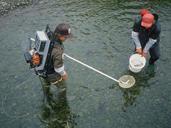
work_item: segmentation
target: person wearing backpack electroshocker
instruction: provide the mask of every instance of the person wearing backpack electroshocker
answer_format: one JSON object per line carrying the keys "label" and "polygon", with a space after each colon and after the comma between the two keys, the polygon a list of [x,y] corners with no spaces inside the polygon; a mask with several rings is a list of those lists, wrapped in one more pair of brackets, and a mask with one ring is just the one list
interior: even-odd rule
{"label": "person wearing backpack electroshocker", "polygon": [[64,47],[63,42],[70,36],[71,32],[70,26],[68,24],[62,23],[56,27],[56,28],[54,32],[48,32],[47,34],[50,40],[50,44],[51,44],[48,52],[45,69],[46,71],[46,73],[44,77],[40,77],[41,79],[43,78],[43,82],[42,84],[44,93],[46,96],[48,95],[50,91],[50,87],[49,87],[51,84],[56,85],[58,85],[59,82],[64,81],[68,78],[67,71],[66,73],[63,60],[64,54]]}
{"label": "person wearing backpack electroshocker", "polygon": [[144,9],[143,8],[140,12],[141,17],[135,20],[135,22],[133,26],[132,37],[133,40],[135,45],[135,52],[142,55],[143,56],[147,58],[148,51],[150,53],[150,57],[149,62],[150,65],[154,64],[159,58],[160,54],[159,46],[160,38],[161,27],[159,22],[158,19],[158,15],[156,14],[151,14],[148,10]]}

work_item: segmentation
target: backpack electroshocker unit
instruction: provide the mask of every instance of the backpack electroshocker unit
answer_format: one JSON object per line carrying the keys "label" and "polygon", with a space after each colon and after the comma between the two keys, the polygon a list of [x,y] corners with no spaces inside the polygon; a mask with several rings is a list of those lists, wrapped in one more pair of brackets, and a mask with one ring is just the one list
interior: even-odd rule
{"label": "backpack electroshocker unit", "polygon": [[44,76],[46,75],[46,69],[47,63],[46,63],[48,59],[49,55],[50,47],[52,47],[52,46],[51,42],[49,38],[51,38],[53,34],[53,32],[51,32],[49,27],[48,24],[45,31],[38,31],[37,30],[35,39],[31,38],[29,38],[29,46],[28,50],[24,53],[24,55],[26,62],[30,64],[30,68],[35,70],[33,71],[35,71],[37,75]]}

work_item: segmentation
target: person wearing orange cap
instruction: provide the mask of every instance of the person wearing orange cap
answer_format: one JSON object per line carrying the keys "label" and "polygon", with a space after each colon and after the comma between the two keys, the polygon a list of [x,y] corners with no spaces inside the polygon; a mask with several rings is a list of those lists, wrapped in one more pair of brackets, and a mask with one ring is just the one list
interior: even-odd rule
{"label": "person wearing orange cap", "polygon": [[155,61],[159,59],[160,53],[159,48],[160,34],[161,28],[158,19],[158,15],[156,14],[152,14],[148,11],[149,12],[145,11],[145,15],[143,12],[141,16],[142,16],[139,20],[135,20],[135,22],[133,26],[132,37],[133,41],[135,45],[135,52],[144,56],[145,57],[147,57],[148,52],[150,53],[150,57],[149,64],[154,64]]}

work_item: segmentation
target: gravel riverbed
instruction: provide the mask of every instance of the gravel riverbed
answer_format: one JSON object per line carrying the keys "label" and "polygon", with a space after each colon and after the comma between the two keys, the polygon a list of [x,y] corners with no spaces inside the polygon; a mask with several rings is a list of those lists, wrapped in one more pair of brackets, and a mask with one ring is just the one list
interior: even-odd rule
{"label": "gravel riverbed", "polygon": [[0,14],[1,16],[9,12],[10,11],[15,9],[19,7],[24,7],[32,4],[39,1],[40,0],[0,0]]}

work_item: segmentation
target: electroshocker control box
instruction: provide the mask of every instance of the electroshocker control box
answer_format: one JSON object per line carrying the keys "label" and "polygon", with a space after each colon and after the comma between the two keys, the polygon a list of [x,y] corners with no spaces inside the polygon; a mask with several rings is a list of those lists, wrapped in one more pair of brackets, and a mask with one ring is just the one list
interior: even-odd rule
{"label": "electroshocker control box", "polygon": [[40,65],[35,67],[35,68],[37,71],[42,70],[44,69],[46,61],[49,48],[50,44],[50,41],[47,35],[44,31],[38,31],[36,32],[35,45],[35,51],[40,55],[41,61]]}
{"label": "electroshocker control box", "polygon": [[[34,38],[29,38],[29,46],[24,54],[24,55],[26,62],[30,64],[30,68],[35,70],[33,71],[35,71],[37,75],[42,75],[42,77],[45,73],[45,70],[46,62],[50,46],[50,41],[48,37],[46,32],[44,31],[37,31],[36,33],[36,37]],[[35,59],[35,55],[37,55],[36,57]],[[34,63],[37,62],[39,63]]]}

